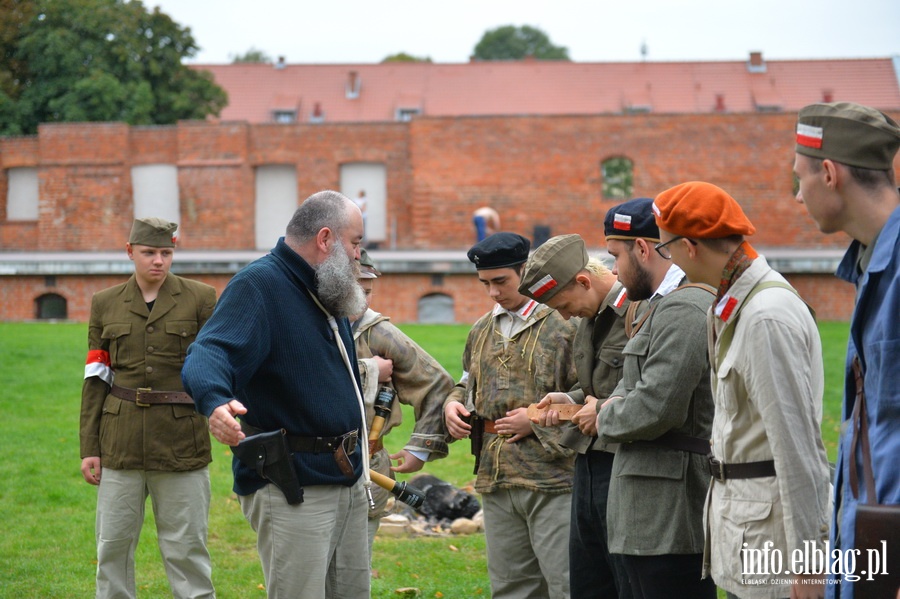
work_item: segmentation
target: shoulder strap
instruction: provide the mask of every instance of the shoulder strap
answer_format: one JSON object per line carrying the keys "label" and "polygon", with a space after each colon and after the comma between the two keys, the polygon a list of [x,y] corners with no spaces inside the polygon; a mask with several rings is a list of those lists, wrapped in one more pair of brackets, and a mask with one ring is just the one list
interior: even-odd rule
{"label": "shoulder strap", "polygon": [[862,453],[862,463],[867,495],[867,504],[878,504],[876,493],[868,432],[868,420],[865,402],[864,375],[857,354],[852,361],[852,368],[855,376],[856,398],[852,416],[852,439],[851,444],[852,452],[849,458],[850,482],[851,490],[855,499],[859,498],[859,478],[855,456],[857,447],[861,445]]}

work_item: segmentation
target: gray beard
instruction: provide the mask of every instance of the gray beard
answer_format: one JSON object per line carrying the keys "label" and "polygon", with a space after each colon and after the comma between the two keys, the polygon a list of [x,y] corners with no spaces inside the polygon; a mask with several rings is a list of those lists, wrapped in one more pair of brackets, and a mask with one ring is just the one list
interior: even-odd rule
{"label": "gray beard", "polygon": [[366,307],[365,294],[357,282],[358,268],[345,251],[342,244],[338,238],[327,258],[316,268],[317,294],[320,300],[329,313],[337,317],[349,317],[362,313]]}

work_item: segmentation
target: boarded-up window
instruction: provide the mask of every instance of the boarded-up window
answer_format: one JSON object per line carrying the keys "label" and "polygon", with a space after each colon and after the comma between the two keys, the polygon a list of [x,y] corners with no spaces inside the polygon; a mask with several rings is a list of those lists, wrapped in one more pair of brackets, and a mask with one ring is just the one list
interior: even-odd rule
{"label": "boarded-up window", "polygon": [[180,210],[177,167],[169,164],[151,164],[135,166],[131,169],[134,207],[134,218],[142,218],[155,217],[176,223],[180,223]]}
{"label": "boarded-up window", "polygon": [[7,221],[29,221],[38,220],[39,209],[38,205],[39,195],[38,169],[31,167],[20,167],[7,170],[8,178],[7,207]]}
{"label": "boarded-up window", "polygon": [[453,299],[449,295],[436,293],[423,296],[418,302],[418,322],[422,323],[437,324],[449,324],[455,322],[454,311],[454,304]]}
{"label": "boarded-up window", "polygon": [[67,319],[67,302],[65,298],[57,294],[50,293],[39,296],[35,301],[36,318],[41,319]]}
{"label": "boarded-up window", "polygon": [[632,197],[633,189],[633,164],[631,160],[625,157],[614,157],[604,160],[601,164],[602,186],[602,194],[604,199],[615,200],[627,200]]}
{"label": "boarded-up window", "polygon": [[297,181],[296,168],[292,165],[263,165],[256,168],[255,197],[255,246],[259,249],[272,249],[283,234],[298,205]]}

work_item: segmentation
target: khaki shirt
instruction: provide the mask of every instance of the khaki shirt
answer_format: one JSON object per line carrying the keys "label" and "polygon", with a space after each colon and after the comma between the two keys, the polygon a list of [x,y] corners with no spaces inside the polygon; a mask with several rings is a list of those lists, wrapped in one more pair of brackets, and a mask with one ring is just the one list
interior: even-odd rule
{"label": "khaki shirt", "polygon": [[[97,292],[92,300],[88,339],[89,350],[107,352],[115,384],[129,389],[144,388],[163,391],[182,391],[181,370],[188,349],[201,327],[211,315],[216,301],[215,288],[170,274],[163,283],[150,313],[133,276],[125,283]],[[157,405],[143,407],[111,395],[109,385],[98,376],[88,375],[83,384],[80,424],[81,457],[99,456],[104,468],[167,471],[188,471],[203,467],[211,461],[209,436],[207,419],[198,413],[192,405]]]}

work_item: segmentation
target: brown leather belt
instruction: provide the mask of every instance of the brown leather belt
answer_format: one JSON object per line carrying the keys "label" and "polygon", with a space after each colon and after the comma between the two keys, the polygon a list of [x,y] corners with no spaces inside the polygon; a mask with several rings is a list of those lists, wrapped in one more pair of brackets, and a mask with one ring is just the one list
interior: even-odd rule
{"label": "brown leather belt", "polygon": [[166,391],[155,391],[150,388],[129,389],[113,384],[111,390],[112,395],[127,401],[133,402],[140,407],[148,407],[152,405],[186,404],[195,405],[190,395],[184,392]]}
{"label": "brown leather belt", "polygon": [[484,432],[492,434],[499,434],[496,429],[495,422],[491,420],[483,419]]}
{"label": "brown leather belt", "polygon": [[[303,437],[287,434],[288,446],[292,452],[319,453],[334,453],[343,447],[348,456],[355,452],[358,441],[358,428],[342,435],[331,437]],[[260,433],[264,431],[241,420],[242,431],[248,436]]]}
{"label": "brown leather belt", "polygon": [[723,482],[729,479],[742,479],[767,477],[776,475],[774,464],[774,460],[740,463],[724,464],[710,455],[709,458],[709,470],[711,475],[717,480]]}

